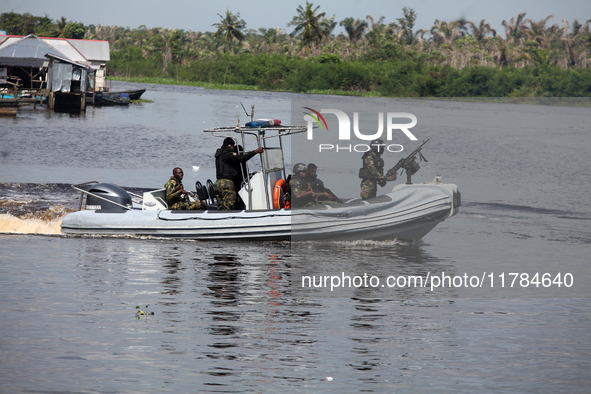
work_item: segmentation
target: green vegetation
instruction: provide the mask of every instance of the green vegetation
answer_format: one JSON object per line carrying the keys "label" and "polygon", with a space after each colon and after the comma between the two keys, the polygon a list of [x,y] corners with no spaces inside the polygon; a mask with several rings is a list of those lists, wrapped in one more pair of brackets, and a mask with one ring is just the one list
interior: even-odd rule
{"label": "green vegetation", "polygon": [[141,99],[131,100],[130,99],[130,103],[134,104],[147,103],[152,103],[155,101],[147,99],[143,99],[139,98]]}
{"label": "green vegetation", "polygon": [[[313,58],[289,57],[285,55],[250,54],[245,53],[240,55],[222,54],[206,57],[187,66],[177,66],[165,73],[154,67],[153,63],[139,59],[134,65],[136,70],[145,70],[142,75],[155,75],[156,77],[131,78],[115,77],[127,81],[192,85],[211,89],[258,90],[376,96],[417,97],[588,97],[591,91],[591,69],[573,69],[563,70],[556,66],[544,65],[520,68],[508,67],[502,68],[479,66],[456,69],[449,66],[433,66],[409,56],[393,60],[359,60],[344,62],[330,54]],[[116,57],[111,60],[111,70],[127,67],[129,63]]]}
{"label": "green vegetation", "polygon": [[[416,12],[406,6],[394,21],[386,24],[386,17],[345,18],[340,23],[312,3],[306,2],[306,6],[299,6],[289,26],[294,30],[289,34],[283,29],[247,29],[245,21],[229,10],[214,24],[215,32],[199,32],[141,27],[134,29],[96,25],[87,26],[84,38],[110,41],[111,61],[106,65],[110,78],[130,81],[189,85],[215,89],[261,90],[358,95],[411,97],[591,97],[591,40],[590,21],[548,25],[549,16],[540,21],[525,18],[525,12],[503,23],[506,38],[501,38],[485,19],[477,23],[465,20],[449,21],[436,20],[430,29],[415,30]],[[29,30],[39,31],[68,32],[66,20],[57,21],[53,29],[45,18],[38,18],[36,24],[31,22],[31,15],[0,14],[0,28],[12,33],[19,15]],[[332,32],[338,23],[346,31],[336,37]],[[22,27],[18,34],[25,34]]]}
{"label": "green vegetation", "polygon": [[136,306],[137,312],[136,310],[136,315],[137,319],[147,319],[147,316],[152,315],[154,315],[154,312],[149,312],[148,314],[148,310],[149,304],[145,306],[146,310],[144,311],[141,310],[140,306]]}
{"label": "green vegetation", "polygon": [[25,36],[30,34],[34,34],[40,37],[51,37],[72,38],[83,39],[86,33],[86,28],[82,23],[68,22],[64,16],[59,20],[53,21],[47,16],[41,17],[37,17],[28,13],[22,14],[12,12],[0,14],[0,30],[5,30],[10,35],[20,35]]}
{"label": "green vegetation", "polygon": [[81,23],[68,23],[64,28],[62,32],[61,36],[65,38],[82,39],[84,38],[86,31],[85,26]]}

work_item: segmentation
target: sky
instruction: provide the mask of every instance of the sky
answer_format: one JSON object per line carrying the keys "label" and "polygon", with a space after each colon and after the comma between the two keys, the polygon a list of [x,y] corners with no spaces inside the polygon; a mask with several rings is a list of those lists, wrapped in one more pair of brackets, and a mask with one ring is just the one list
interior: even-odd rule
{"label": "sky", "polygon": [[[0,12],[30,13],[35,16],[47,16],[54,20],[64,17],[69,21],[95,25],[128,27],[133,29],[143,25],[149,28],[158,27],[206,32],[215,30],[212,24],[220,20],[219,14],[224,14],[227,9],[240,15],[247,25],[247,29],[272,28],[280,27],[290,34],[294,28],[287,26],[296,14],[298,5],[305,6],[305,0],[220,0],[216,1],[190,0],[102,0],[95,2],[80,0],[0,0]],[[563,27],[562,20],[583,22],[591,18],[591,0],[495,0],[491,1],[477,0],[365,0],[362,4],[361,0],[313,0],[314,7],[320,6],[319,11],[325,11],[327,16],[335,15],[335,21],[339,22],[348,17],[364,19],[370,14],[376,20],[384,15],[386,25],[401,17],[404,6],[414,9],[417,14],[415,29],[430,29],[436,19],[450,21],[464,18],[478,24],[483,18],[504,38],[503,20],[509,21],[520,13],[526,12],[526,18],[538,21],[550,15],[549,25],[556,23]],[[333,33],[338,34],[344,30],[338,25]]]}

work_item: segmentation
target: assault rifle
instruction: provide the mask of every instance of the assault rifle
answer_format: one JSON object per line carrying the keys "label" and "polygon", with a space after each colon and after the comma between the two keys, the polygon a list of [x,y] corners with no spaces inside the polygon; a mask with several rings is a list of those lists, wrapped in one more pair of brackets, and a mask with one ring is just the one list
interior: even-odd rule
{"label": "assault rifle", "polygon": [[400,159],[396,165],[387,172],[386,177],[390,178],[393,175],[400,169],[404,172],[406,169],[407,177],[407,184],[412,184],[411,180],[411,176],[417,172],[420,168],[419,164],[416,161],[416,156],[418,155],[420,160],[427,162],[429,161],[422,155],[421,151],[422,147],[431,139],[427,139],[416,149],[409,155],[405,158]]}
{"label": "assault rifle", "polygon": [[331,190],[327,188],[323,185],[317,184],[316,187],[320,192],[324,192],[329,194],[335,202],[342,203],[344,202],[334,194]]}

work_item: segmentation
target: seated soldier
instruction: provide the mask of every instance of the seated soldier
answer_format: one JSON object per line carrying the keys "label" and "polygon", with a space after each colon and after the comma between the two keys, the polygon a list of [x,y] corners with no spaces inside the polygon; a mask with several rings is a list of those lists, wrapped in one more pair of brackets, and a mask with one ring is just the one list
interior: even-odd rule
{"label": "seated soldier", "polygon": [[[342,203],[342,201],[328,189],[324,185],[322,180],[318,179],[317,174],[317,167],[314,163],[310,163],[307,167],[308,171],[307,172],[306,179],[310,185],[312,189],[318,196],[318,202],[321,204],[333,204]],[[327,199],[325,196],[327,193],[329,196]]]}
{"label": "seated soldier", "polygon": [[306,178],[306,176],[308,171],[306,165],[302,163],[297,163],[293,168],[294,173],[290,181],[291,197],[291,203],[292,207],[305,207],[314,206],[319,204],[318,198],[328,199],[331,195],[325,192],[319,193],[315,193]]}
{"label": "seated soldier", "polygon": [[206,201],[200,201],[198,200],[192,203],[186,201],[188,193],[184,190],[182,182],[183,177],[183,173],[182,169],[177,167],[173,169],[173,175],[165,185],[166,193],[166,202],[168,205],[169,209],[176,210],[204,210],[206,207]]}

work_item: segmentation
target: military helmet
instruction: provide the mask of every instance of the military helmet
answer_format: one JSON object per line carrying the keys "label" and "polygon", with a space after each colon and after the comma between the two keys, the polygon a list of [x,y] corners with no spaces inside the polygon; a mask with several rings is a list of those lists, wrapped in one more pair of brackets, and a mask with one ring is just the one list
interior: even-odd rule
{"label": "military helmet", "polygon": [[296,163],[293,168],[293,172],[294,174],[298,174],[300,172],[307,172],[307,166],[303,163]]}
{"label": "military helmet", "polygon": [[370,145],[372,150],[377,153],[383,153],[384,149],[384,144],[383,140],[379,139],[376,139],[372,141]]}

